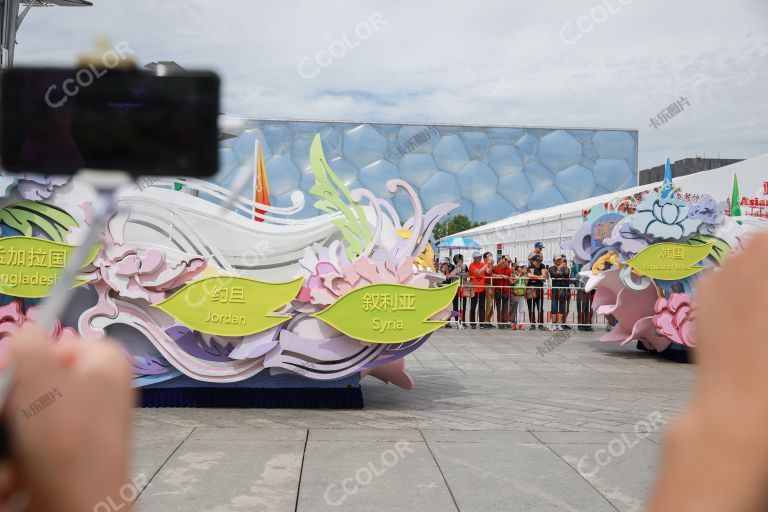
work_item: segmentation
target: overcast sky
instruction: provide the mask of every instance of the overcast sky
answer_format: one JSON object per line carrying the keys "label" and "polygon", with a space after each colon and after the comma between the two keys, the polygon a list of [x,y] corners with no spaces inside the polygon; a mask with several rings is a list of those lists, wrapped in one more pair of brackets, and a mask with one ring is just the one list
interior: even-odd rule
{"label": "overcast sky", "polygon": [[[659,164],[667,155],[674,160],[699,155],[744,158],[768,152],[768,0],[464,0],[374,0],[94,0],[91,8],[34,8],[18,33],[16,64],[72,64],[76,55],[90,48],[97,34],[129,43],[140,63],[171,59],[188,68],[215,68],[224,78],[225,112],[246,117],[302,119],[433,122],[437,123],[639,128],[639,169]],[[649,120],[683,97],[683,111],[654,129]]]}

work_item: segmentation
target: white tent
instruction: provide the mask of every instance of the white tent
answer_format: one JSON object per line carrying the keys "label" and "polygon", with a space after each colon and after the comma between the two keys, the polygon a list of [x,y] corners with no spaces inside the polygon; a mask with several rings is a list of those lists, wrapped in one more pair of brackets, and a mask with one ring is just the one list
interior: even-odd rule
{"label": "white tent", "polygon": [[[472,238],[482,246],[483,250],[495,253],[500,249],[502,254],[509,255],[519,261],[525,261],[535,242],[540,241],[545,245],[544,254],[548,256],[562,253],[560,243],[571,238],[575,232],[584,223],[583,211],[592,207],[651,189],[660,187],[660,182],[540,210],[531,211],[452,235]],[[735,164],[674,179],[675,185],[682,188],[684,192],[694,194],[708,194],[719,201],[730,199],[734,174],[738,177],[741,196],[747,200],[747,204],[741,207],[743,215],[768,216],[768,153]],[[440,257],[448,256],[448,249],[440,249]]]}

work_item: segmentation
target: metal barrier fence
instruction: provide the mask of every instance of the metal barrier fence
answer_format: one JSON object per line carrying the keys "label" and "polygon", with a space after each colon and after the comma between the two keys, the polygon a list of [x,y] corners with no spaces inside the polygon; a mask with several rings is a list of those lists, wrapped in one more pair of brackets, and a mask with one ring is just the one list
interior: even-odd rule
{"label": "metal barrier fence", "polygon": [[513,282],[509,285],[486,285],[481,288],[467,280],[462,279],[457,295],[454,299],[453,306],[454,314],[449,325],[460,328],[498,328],[554,330],[567,330],[575,327],[581,330],[606,329],[611,325],[611,319],[603,315],[598,315],[591,310],[594,291],[587,293],[579,281],[569,280],[573,285],[565,287],[551,287],[547,281],[540,286],[515,287]]}

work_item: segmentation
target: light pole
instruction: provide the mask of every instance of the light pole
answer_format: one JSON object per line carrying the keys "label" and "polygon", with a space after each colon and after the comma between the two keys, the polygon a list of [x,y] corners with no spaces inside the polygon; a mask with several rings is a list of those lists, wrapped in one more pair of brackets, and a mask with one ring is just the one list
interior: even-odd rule
{"label": "light pole", "polygon": [[16,42],[16,34],[22,22],[32,7],[48,7],[53,6],[76,7],[83,7],[92,6],[92,2],[85,0],[0,0],[0,69],[6,69],[13,66],[14,54]]}

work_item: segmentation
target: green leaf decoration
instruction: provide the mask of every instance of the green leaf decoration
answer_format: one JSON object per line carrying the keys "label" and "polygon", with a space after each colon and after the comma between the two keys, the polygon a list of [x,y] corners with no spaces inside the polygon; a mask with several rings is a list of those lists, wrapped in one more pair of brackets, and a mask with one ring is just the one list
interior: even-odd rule
{"label": "green leaf decoration", "polygon": [[32,236],[35,226],[51,240],[57,242],[65,242],[65,236],[73,226],[77,228],[78,224],[74,218],[63,210],[50,205],[28,201],[22,201],[8,206],[0,210],[0,224],[4,224],[20,232],[25,236]]}
{"label": "green leaf decoration", "polygon": [[334,224],[341,232],[347,243],[346,253],[348,258],[352,260],[361,255],[365,247],[369,245],[371,238],[370,227],[360,204],[352,200],[350,192],[346,185],[337,177],[330,167],[323,152],[321,138],[316,134],[310,148],[310,163],[316,181],[309,192],[319,199],[314,203],[315,207],[327,213],[341,212],[345,218],[333,220]]}
{"label": "green leaf decoration", "polygon": [[298,295],[304,278],[282,283],[269,283],[242,277],[218,276],[192,282],[162,302],[154,306],[164,311],[194,330],[214,335],[240,337],[258,333],[285,322],[291,316],[275,315],[273,311],[281,309]]}
{"label": "green leaf decoration", "polygon": [[[78,247],[33,237],[6,237],[0,239],[0,294],[26,298],[42,298],[48,296],[70,258]],[[90,264],[99,252],[99,246],[95,246],[87,261],[86,266]],[[78,286],[89,281],[80,279],[75,281],[74,286]]]}
{"label": "green leaf decoration", "polygon": [[722,265],[725,260],[729,255],[732,250],[731,246],[724,240],[718,237],[706,235],[697,235],[686,241],[686,244],[694,246],[712,244],[712,251],[709,253],[708,258],[718,265]]}
{"label": "green leaf decoration", "polygon": [[355,289],[342,297],[326,309],[313,315],[349,337],[371,343],[401,343],[417,339],[445,325],[446,321],[428,320],[433,316],[450,305],[460,283],[456,282],[448,286],[428,289],[396,284],[374,284]]}
{"label": "green leaf decoration", "polygon": [[713,244],[693,245],[665,242],[651,245],[626,262],[638,272],[651,278],[655,279],[672,281],[686,278],[704,269],[706,267],[695,265],[708,257],[713,248]]}

